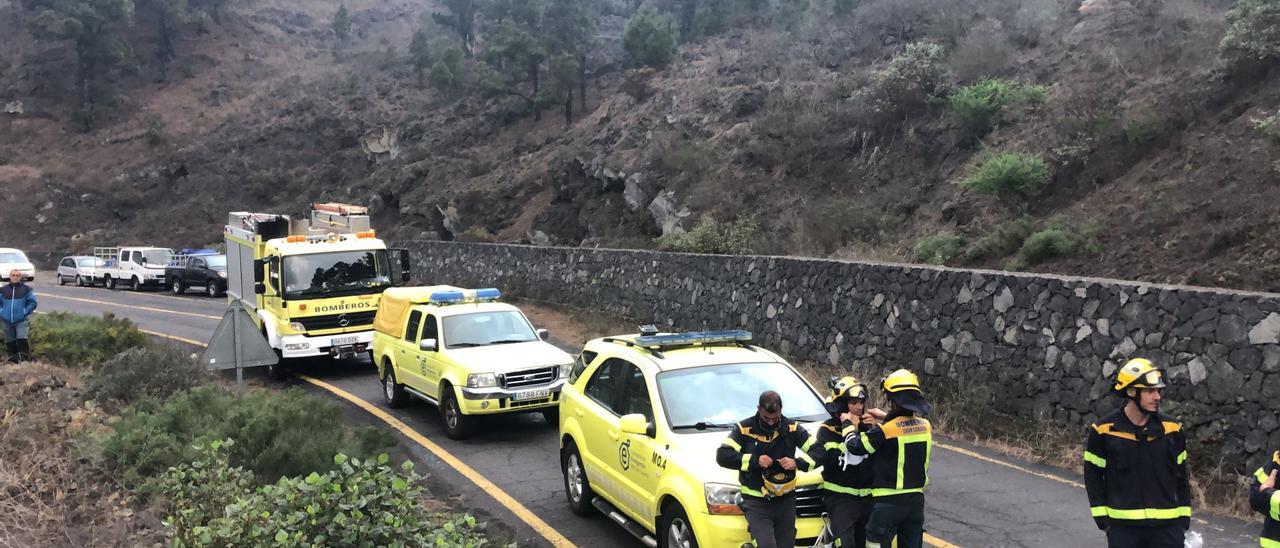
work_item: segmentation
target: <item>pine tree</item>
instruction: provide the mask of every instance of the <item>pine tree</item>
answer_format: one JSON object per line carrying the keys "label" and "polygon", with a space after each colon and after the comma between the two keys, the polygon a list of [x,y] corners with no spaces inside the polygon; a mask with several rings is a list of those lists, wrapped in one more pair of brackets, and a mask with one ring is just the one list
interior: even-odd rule
{"label": "pine tree", "polygon": [[430,67],[432,62],[429,39],[425,29],[420,28],[413,35],[409,48],[409,56],[417,77],[419,87],[423,86],[424,73]]}
{"label": "pine tree", "polygon": [[474,56],[474,44],[476,29],[476,20],[480,5],[479,0],[442,0],[448,13],[435,13],[431,16],[436,23],[454,30],[460,37],[464,54],[468,57]]}
{"label": "pine tree", "polygon": [[335,52],[344,48],[352,26],[350,16],[345,4],[342,4],[336,14],[332,24],[332,29],[336,40],[335,47]]}
{"label": "pine tree", "polygon": [[672,59],[676,51],[676,33],[673,22],[669,17],[660,14],[651,7],[646,5],[639,10],[627,23],[623,36],[623,45],[629,65],[634,67],[647,66],[657,68],[665,67]]}
{"label": "pine tree", "polygon": [[30,32],[38,39],[54,41],[69,40],[73,43],[77,61],[75,85],[79,104],[79,117],[85,129],[91,129],[96,116],[96,101],[108,91],[110,83],[103,77],[128,56],[128,49],[118,36],[119,29],[131,22],[135,7],[132,0],[23,0],[22,7],[31,15],[27,20]]}

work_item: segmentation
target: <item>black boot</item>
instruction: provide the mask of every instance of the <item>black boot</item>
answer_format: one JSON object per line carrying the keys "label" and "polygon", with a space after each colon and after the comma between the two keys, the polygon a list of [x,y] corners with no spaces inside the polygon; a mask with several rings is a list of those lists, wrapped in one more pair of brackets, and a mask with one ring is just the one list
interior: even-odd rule
{"label": "black boot", "polygon": [[20,358],[18,350],[18,345],[16,341],[14,342],[6,342],[5,344],[8,355],[8,361],[11,363],[18,363]]}
{"label": "black boot", "polygon": [[29,342],[28,339],[18,339],[17,343],[18,349],[19,362],[27,361],[32,359]]}

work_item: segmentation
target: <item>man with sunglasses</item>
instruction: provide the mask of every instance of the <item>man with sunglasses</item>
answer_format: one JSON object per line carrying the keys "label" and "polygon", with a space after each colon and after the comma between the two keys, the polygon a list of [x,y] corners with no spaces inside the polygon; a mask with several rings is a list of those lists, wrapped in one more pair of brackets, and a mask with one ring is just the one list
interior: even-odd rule
{"label": "man with sunglasses", "polygon": [[1114,391],[1127,400],[1124,406],[1089,427],[1084,454],[1084,475],[1091,513],[1100,529],[1106,532],[1109,548],[1178,548],[1184,545],[1184,532],[1190,527],[1191,503],[1185,436],[1179,423],[1168,420],[1158,412],[1164,384],[1164,373],[1147,359],[1134,358],[1117,371]]}
{"label": "man with sunglasses", "polygon": [[759,548],[794,547],[796,538],[796,498],[795,491],[797,470],[806,471],[816,467],[813,461],[805,452],[809,449],[810,437],[802,426],[782,414],[782,403],[779,393],[767,390],[760,395],[756,414],[735,424],[730,434],[718,448],[716,456],[719,466],[739,471],[741,505],[754,546]]}
{"label": "man with sunglasses", "polygon": [[871,497],[873,474],[872,463],[867,456],[850,454],[846,448],[846,439],[866,431],[876,424],[876,419],[885,417],[884,411],[866,409],[867,389],[853,375],[830,379],[829,386],[831,390],[826,405],[831,417],[820,425],[808,453],[822,467],[824,502],[834,535],[842,548],[863,548],[866,543],[866,527],[872,505]]}

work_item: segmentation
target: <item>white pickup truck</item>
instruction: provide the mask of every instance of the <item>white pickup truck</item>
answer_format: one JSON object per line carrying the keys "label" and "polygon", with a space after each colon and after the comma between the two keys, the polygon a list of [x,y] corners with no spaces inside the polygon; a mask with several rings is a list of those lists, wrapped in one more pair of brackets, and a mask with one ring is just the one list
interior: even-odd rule
{"label": "white pickup truck", "polygon": [[104,265],[98,268],[94,277],[95,282],[99,282],[109,289],[115,289],[118,284],[125,284],[136,292],[146,287],[165,287],[165,267],[169,264],[173,253],[172,249],[144,246],[132,247],[96,247],[93,254],[104,261]]}

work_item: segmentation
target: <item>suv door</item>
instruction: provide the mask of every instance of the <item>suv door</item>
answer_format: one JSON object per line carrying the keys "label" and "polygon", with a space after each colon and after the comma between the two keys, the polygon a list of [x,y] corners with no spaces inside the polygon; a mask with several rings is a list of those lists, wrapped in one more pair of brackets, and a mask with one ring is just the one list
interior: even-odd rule
{"label": "suv door", "polygon": [[437,352],[420,352],[422,356],[422,362],[419,370],[423,380],[423,389],[430,395],[437,395],[439,391],[439,385],[441,381],[445,364],[443,352],[444,342],[441,337],[438,319],[433,315],[429,314],[424,318],[421,340],[435,339],[437,344]]}
{"label": "suv door", "polygon": [[615,459],[616,473],[629,494],[625,501],[628,507],[624,508],[635,519],[650,528],[655,527],[656,508],[655,493],[659,477],[665,467],[665,459],[654,459],[655,452],[661,449],[655,438],[656,430],[652,393],[646,376],[639,366],[626,362],[622,375],[622,384],[615,407],[618,418],[631,414],[642,414],[645,418],[651,434],[625,434],[619,430],[618,449],[619,458]]}
{"label": "suv door", "polygon": [[404,332],[400,339],[395,342],[396,353],[393,359],[396,369],[395,373],[398,380],[416,390],[421,391],[422,387],[422,378],[420,374],[420,367],[422,358],[417,344],[423,312],[418,309],[413,309],[408,316]]}
{"label": "suv door", "polygon": [[634,365],[619,358],[610,358],[596,368],[592,377],[588,379],[583,391],[585,412],[581,417],[583,435],[586,439],[583,454],[589,481],[598,487],[607,500],[626,511],[632,506],[625,502],[630,496],[631,490],[620,476],[624,469],[624,463],[629,466],[629,444],[625,444],[619,428],[619,396]]}
{"label": "suv door", "polygon": [[182,269],[181,273],[188,285],[205,285],[208,281],[207,273],[205,269],[205,264],[202,258],[190,258],[186,268]]}

